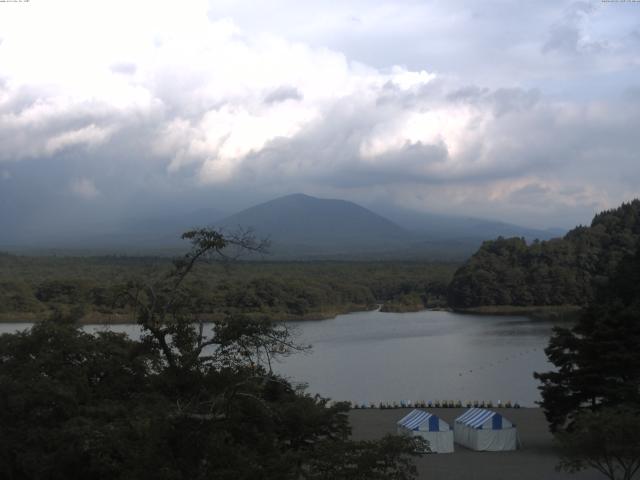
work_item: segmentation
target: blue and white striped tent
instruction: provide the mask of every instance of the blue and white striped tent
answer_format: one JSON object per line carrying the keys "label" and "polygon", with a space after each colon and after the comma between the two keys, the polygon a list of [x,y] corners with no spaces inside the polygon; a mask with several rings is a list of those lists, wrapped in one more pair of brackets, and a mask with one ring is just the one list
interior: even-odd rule
{"label": "blue and white striped tent", "polygon": [[471,408],[455,420],[454,425],[454,434],[455,442],[466,447],[474,450],[491,451],[501,451],[514,450],[518,448],[519,442],[516,426],[514,424],[497,412],[479,408]]}
{"label": "blue and white striped tent", "polygon": [[453,432],[450,425],[432,413],[422,410],[415,409],[397,422],[397,433],[402,434],[421,437],[428,441],[430,450],[435,453],[449,453],[453,452]]}

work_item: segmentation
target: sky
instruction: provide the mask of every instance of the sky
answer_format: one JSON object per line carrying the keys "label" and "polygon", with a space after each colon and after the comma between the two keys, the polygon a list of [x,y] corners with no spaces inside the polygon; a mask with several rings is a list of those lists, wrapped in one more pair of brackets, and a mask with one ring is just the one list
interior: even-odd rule
{"label": "sky", "polygon": [[540,228],[566,227],[589,222],[594,213],[640,196],[640,2],[584,1],[371,0],[306,2],[289,0],[241,1],[103,1],[33,0],[26,2],[0,2],[0,225],[19,234],[46,235],[52,232],[108,231],[125,219],[182,214],[204,208],[229,213],[278,196],[299,192],[321,197],[347,199],[366,205],[489,218]]}

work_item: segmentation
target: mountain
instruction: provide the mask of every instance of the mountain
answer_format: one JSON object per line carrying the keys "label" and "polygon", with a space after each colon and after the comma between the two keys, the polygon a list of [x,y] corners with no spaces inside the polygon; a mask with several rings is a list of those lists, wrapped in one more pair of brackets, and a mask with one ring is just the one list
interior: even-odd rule
{"label": "mountain", "polygon": [[239,227],[252,228],[258,237],[267,237],[271,240],[273,253],[294,255],[333,254],[351,254],[364,251],[387,251],[406,245],[414,239],[412,234],[389,220],[369,210],[349,201],[334,199],[321,199],[302,194],[293,194],[269,201],[244,210],[220,221],[217,226],[221,227],[228,231]]}
{"label": "mountain", "polygon": [[[373,211],[349,201],[334,199],[322,199],[302,194],[294,194],[277,198],[227,216],[223,212],[209,208],[192,211],[166,211],[160,216],[138,216],[89,224],[83,230],[62,225],[53,230],[38,222],[36,231],[20,223],[18,219],[0,215],[0,249],[14,252],[76,254],[86,255],[116,253],[141,255],[148,254],[173,255],[185,249],[187,244],[179,238],[182,233],[191,228],[205,226],[221,227],[229,233],[238,228],[252,228],[258,237],[268,237],[271,241],[269,260],[332,259],[344,260],[361,259],[458,261],[468,258],[485,240],[500,237],[522,237],[529,241],[557,236],[558,232],[530,229],[506,223],[475,218],[423,213],[399,209],[381,203]],[[3,224],[12,227],[3,229]]]}
{"label": "mountain", "polygon": [[302,194],[293,194],[269,201],[242,211],[220,221],[217,225],[228,231],[239,227],[252,228],[258,237],[268,237],[272,243],[272,258],[356,258],[460,260],[469,257],[485,240],[500,237],[521,237],[529,241],[536,239],[548,239],[559,235],[557,231],[532,229],[506,223],[481,219],[414,212],[381,205],[377,207],[375,212],[349,201],[333,199],[322,199]]}

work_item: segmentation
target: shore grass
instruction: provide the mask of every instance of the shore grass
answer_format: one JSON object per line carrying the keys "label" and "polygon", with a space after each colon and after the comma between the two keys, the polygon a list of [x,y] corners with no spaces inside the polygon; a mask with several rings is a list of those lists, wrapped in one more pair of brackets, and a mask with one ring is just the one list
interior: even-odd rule
{"label": "shore grass", "polygon": [[[373,303],[373,305],[346,305],[341,308],[329,308],[307,314],[301,315],[289,314],[285,313],[277,315],[266,315],[258,313],[245,314],[250,317],[263,318],[267,316],[276,321],[292,322],[293,321],[317,321],[335,318],[336,316],[350,313],[372,311],[380,306]],[[78,319],[78,323],[82,325],[103,325],[130,324],[137,323],[132,313],[128,312],[114,312],[104,313],[96,311],[90,311]],[[51,316],[54,312],[53,310],[46,310],[39,312],[16,312],[0,313],[0,323],[21,323],[30,324],[45,320]],[[198,318],[206,322],[213,322],[228,317],[222,313],[206,313],[198,315]]]}

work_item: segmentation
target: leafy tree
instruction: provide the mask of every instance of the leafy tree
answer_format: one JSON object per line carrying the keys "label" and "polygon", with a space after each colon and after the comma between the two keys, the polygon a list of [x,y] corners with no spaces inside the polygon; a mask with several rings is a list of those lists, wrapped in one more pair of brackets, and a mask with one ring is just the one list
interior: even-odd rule
{"label": "leafy tree", "polygon": [[633,253],[640,243],[640,200],[636,199],[617,208],[597,214],[589,227],[580,226],[567,233],[564,237],[541,242],[535,241],[529,245],[521,238],[500,238],[484,243],[476,253],[455,274],[448,291],[449,302],[453,307],[465,308],[479,306],[506,305],[526,306],[537,305],[573,305],[586,306],[593,300],[596,289],[611,277],[624,257]]}
{"label": "leafy tree", "polygon": [[225,259],[233,254],[232,249],[261,251],[264,247],[249,235],[225,236],[213,230],[203,229],[184,233],[194,248],[183,258],[176,261],[169,273],[144,281],[130,282],[122,293],[134,309],[143,336],[139,342],[113,333],[86,334],[62,317],[35,325],[29,332],[0,336],[0,474],[10,480],[85,478],[99,479],[249,479],[394,478],[398,480],[414,478],[417,471],[410,460],[412,444],[409,438],[387,438],[377,442],[351,442],[346,405],[308,394],[272,372],[272,359],[303,349],[292,341],[286,327],[265,320],[230,316],[209,326],[200,317],[202,296],[193,293],[188,280],[198,262],[212,255]]}
{"label": "leafy tree", "polygon": [[0,477],[8,479],[122,478],[121,471],[130,468],[132,458],[141,457],[143,447],[149,443],[145,423],[169,406],[165,399],[153,392],[151,372],[158,358],[138,344],[121,335],[101,332],[94,336],[85,333],[59,318],[34,325],[30,331],[0,337]]}
{"label": "leafy tree", "polygon": [[557,435],[561,453],[561,460],[558,468],[571,473],[579,471],[589,467],[596,469],[611,480],[631,480],[640,468],[640,413],[637,409],[633,410],[622,408],[606,408],[596,412],[586,411],[582,412],[577,416],[572,429]]}
{"label": "leafy tree", "polygon": [[607,286],[601,288],[596,300],[585,312],[573,328],[556,328],[545,351],[549,359],[556,367],[556,371],[534,374],[541,382],[542,406],[553,431],[560,431],[571,427],[576,415],[585,408],[596,410],[602,407],[625,405],[640,405],[640,307],[640,249],[636,254],[623,260],[617,272]]}
{"label": "leafy tree", "polygon": [[40,308],[37,301],[34,297],[28,285],[23,282],[12,282],[4,281],[0,283],[0,313],[9,312],[37,312]]}
{"label": "leafy tree", "polygon": [[309,480],[377,480],[402,479],[410,477],[416,474],[416,469],[409,457],[403,454],[409,449],[417,449],[413,438],[387,435],[380,441],[346,442],[325,442],[317,449],[312,460],[305,469],[303,477]]}

